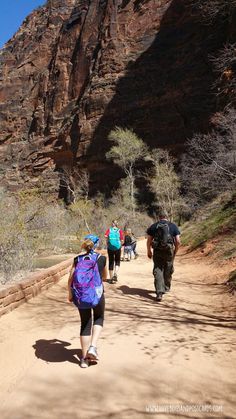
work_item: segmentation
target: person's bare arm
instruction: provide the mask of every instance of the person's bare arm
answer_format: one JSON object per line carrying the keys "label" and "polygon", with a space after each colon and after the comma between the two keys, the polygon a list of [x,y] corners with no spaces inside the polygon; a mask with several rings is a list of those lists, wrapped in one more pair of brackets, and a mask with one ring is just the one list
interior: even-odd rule
{"label": "person's bare arm", "polygon": [[68,298],[69,302],[72,302],[73,300],[73,294],[71,289],[71,285],[73,280],[73,276],[75,267],[73,263],[73,265],[72,268],[71,268],[68,280]]}
{"label": "person's bare arm", "polygon": [[105,281],[107,280],[108,276],[108,271],[106,265],[103,269],[102,274],[102,280]]}
{"label": "person's bare arm", "polygon": [[175,235],[174,242],[174,258],[177,253],[181,243],[180,241],[180,237],[178,234],[176,237]]}
{"label": "person's bare arm", "polygon": [[125,235],[123,231],[121,229],[120,231],[120,236],[121,246],[125,245],[124,244]]}
{"label": "person's bare arm", "polygon": [[151,248],[153,237],[149,235],[147,237],[147,243],[146,241],[147,247],[147,254],[148,258],[150,258],[151,259],[153,255],[152,250],[152,246]]}
{"label": "person's bare arm", "polygon": [[104,236],[106,240],[106,247],[108,247],[108,235],[106,233]]}

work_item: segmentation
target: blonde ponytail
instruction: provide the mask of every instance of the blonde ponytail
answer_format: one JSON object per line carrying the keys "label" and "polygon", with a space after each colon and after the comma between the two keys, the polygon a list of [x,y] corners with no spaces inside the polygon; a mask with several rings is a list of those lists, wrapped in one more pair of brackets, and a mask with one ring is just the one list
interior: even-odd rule
{"label": "blonde ponytail", "polygon": [[94,244],[92,240],[88,239],[85,239],[81,246],[81,249],[85,250],[88,254],[94,247]]}

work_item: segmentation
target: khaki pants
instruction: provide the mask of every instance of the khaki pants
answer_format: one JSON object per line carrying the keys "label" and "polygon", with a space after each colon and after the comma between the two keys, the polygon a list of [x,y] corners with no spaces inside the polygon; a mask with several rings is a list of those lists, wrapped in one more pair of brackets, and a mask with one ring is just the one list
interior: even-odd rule
{"label": "khaki pants", "polygon": [[157,295],[159,293],[164,293],[168,290],[169,290],[171,286],[171,282],[173,271],[174,273],[173,260],[173,250],[170,252],[166,253],[162,251],[154,250],[153,258],[154,266],[153,270],[154,280],[154,284],[156,291]]}

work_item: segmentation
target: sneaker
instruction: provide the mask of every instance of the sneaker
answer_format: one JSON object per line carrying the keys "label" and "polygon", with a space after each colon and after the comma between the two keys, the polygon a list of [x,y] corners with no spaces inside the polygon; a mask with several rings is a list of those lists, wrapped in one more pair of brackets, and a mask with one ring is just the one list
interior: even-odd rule
{"label": "sneaker", "polygon": [[163,294],[161,293],[157,293],[156,300],[157,301],[159,302],[163,300],[162,299]]}
{"label": "sneaker", "polygon": [[90,345],[90,346],[87,352],[87,357],[92,360],[99,360],[97,350],[98,349],[94,346]]}
{"label": "sneaker", "polygon": [[88,359],[84,358],[83,357],[80,361],[80,366],[81,368],[85,368],[89,367],[89,363]]}
{"label": "sneaker", "polygon": [[118,281],[118,278],[116,273],[115,272],[112,279],[113,281],[113,283]]}
{"label": "sneaker", "polygon": [[136,253],[134,257],[136,259],[137,259],[139,255]]}
{"label": "sneaker", "polygon": [[166,292],[169,292],[170,291],[170,287],[166,286],[165,289]]}
{"label": "sneaker", "polygon": [[106,281],[110,284],[113,284],[113,278],[110,278]]}

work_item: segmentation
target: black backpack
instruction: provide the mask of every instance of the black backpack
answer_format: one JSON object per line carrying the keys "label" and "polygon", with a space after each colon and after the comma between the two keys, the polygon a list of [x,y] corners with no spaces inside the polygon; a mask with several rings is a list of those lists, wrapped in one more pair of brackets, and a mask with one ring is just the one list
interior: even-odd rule
{"label": "black backpack", "polygon": [[153,249],[164,251],[168,251],[169,253],[170,249],[172,249],[174,244],[173,242],[173,238],[170,233],[169,228],[169,224],[170,223],[167,222],[163,223],[157,223],[156,227],[155,236],[154,234],[152,245]]}

